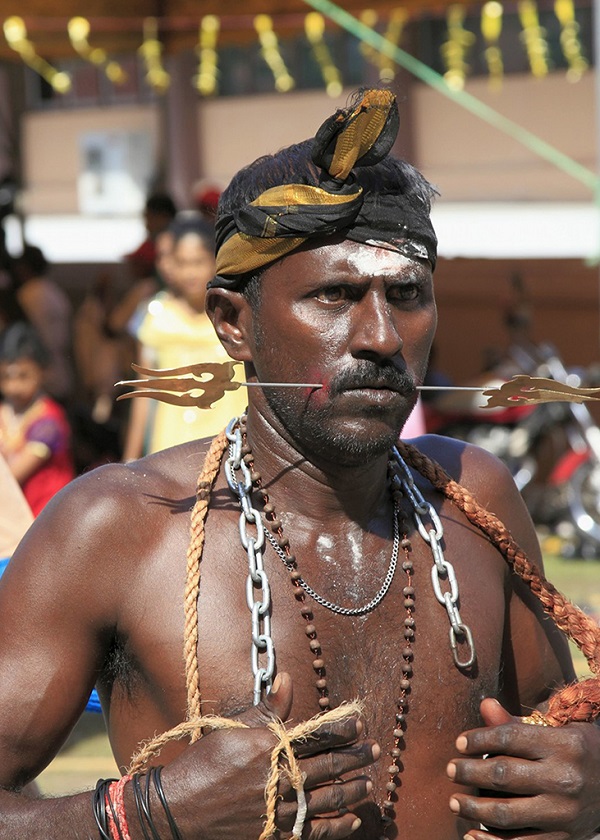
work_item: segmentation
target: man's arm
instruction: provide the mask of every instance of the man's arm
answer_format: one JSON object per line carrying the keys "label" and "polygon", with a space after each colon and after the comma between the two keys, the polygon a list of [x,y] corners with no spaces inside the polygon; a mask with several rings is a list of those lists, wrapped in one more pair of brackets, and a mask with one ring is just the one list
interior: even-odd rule
{"label": "man's arm", "polygon": [[[503,653],[505,671],[502,701],[509,711],[491,698],[482,702],[481,711],[485,728],[464,733],[457,739],[457,748],[465,758],[452,759],[447,773],[457,783],[480,789],[480,796],[458,794],[452,797],[451,809],[461,816],[487,825],[489,832],[473,830],[467,835],[477,840],[534,836],[540,840],[582,840],[592,836],[600,823],[600,731],[595,724],[570,724],[559,729],[521,723],[515,715],[526,715],[536,708],[542,708],[550,695],[575,677],[565,637],[544,614],[539,601],[516,575],[512,573]],[[530,560],[543,569],[538,541],[527,511],[507,471],[486,453],[468,451],[465,456],[469,463],[468,474],[463,481],[486,506],[500,517]]]}
{"label": "man's arm", "polygon": [[19,793],[51,760],[62,745],[84,708],[103,658],[99,628],[112,620],[110,600],[99,596],[91,543],[90,522],[99,511],[99,504],[92,499],[90,481],[79,482],[51,503],[30,530],[15,553],[0,584],[0,674],[0,787],[0,835],[8,837],[52,837],[53,825],[57,826],[56,835],[90,837],[95,835],[89,794],[52,801],[32,801]]}
{"label": "man's arm", "polygon": [[[141,513],[134,500],[143,493],[122,490],[137,482],[135,471],[123,465],[112,465],[76,480],[50,502],[20,545],[0,584],[0,674],[0,836],[25,840],[99,837],[93,815],[91,792],[51,800],[31,801],[20,790],[52,760],[80,715],[106,656],[107,648],[133,593],[127,582],[127,565],[135,552],[132,527]],[[271,699],[272,707],[248,713],[248,728],[210,734],[188,748],[163,771],[163,785],[173,813],[186,839],[218,840],[234,835],[252,837],[260,835],[265,807],[264,791],[274,739],[264,723],[275,715],[285,716],[291,705],[291,685],[284,681],[284,691]],[[326,728],[300,758],[308,795],[307,836],[317,840],[327,819],[328,838],[344,838],[357,828],[352,812],[338,815],[338,809],[349,809],[368,795],[370,782],[355,773],[378,758],[378,746],[364,738],[361,722],[354,718]],[[284,785],[282,801],[277,806],[277,823],[285,830],[292,827],[296,811],[295,799]],[[132,840],[143,838],[130,783],[125,790],[125,804]],[[153,794],[152,809],[161,837],[170,834],[159,800]],[[348,772],[355,777],[341,785],[334,782]]]}

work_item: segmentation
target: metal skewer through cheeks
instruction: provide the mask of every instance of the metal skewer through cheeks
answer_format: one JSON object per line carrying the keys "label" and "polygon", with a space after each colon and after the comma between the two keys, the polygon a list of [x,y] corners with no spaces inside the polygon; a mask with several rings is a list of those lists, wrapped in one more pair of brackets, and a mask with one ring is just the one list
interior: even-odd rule
{"label": "metal skewer through cheeks", "polygon": [[[241,387],[307,388],[317,390],[325,386],[321,383],[269,382],[246,382],[233,379],[236,365],[241,363],[232,361],[220,363],[207,362],[176,368],[157,370],[147,369],[132,363],[132,368],[143,378],[117,382],[116,386],[127,386],[135,389],[119,395],[117,400],[138,397],[146,397],[181,406],[194,406],[205,409],[212,407],[228,391],[233,391]],[[600,388],[585,388],[570,386],[555,380],[521,374],[504,383],[500,387],[474,386],[417,386],[417,391],[477,391],[487,398],[487,403],[480,408],[513,407],[519,405],[534,405],[554,401],[583,403],[589,401],[600,400]]]}

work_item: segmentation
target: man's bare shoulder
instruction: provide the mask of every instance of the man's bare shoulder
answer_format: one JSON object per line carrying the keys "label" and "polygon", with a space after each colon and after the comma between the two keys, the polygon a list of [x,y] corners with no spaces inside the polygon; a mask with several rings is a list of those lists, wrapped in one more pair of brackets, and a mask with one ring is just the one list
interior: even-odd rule
{"label": "man's bare shoulder", "polygon": [[509,530],[517,542],[534,562],[541,566],[542,562],[536,533],[527,509],[508,468],[494,455],[479,447],[457,440],[437,435],[426,435],[409,441],[424,454],[436,462],[456,481],[463,486],[481,507],[498,517],[499,525],[504,524]]}
{"label": "man's bare shoulder", "polygon": [[125,498],[133,501],[139,497],[140,491],[171,494],[177,495],[183,493],[194,494],[197,477],[201,470],[211,441],[207,439],[178,445],[126,463],[112,463],[101,466],[79,477],[71,489],[78,494],[91,492],[94,497],[107,493],[111,497],[116,493],[120,499]]}
{"label": "man's bare shoulder", "polygon": [[205,458],[211,443],[211,438],[177,445],[124,464],[113,464],[100,468],[100,479],[120,484],[124,493],[138,492],[139,488],[148,485],[165,492],[194,494],[198,476],[203,466]]}
{"label": "man's bare shoulder", "polygon": [[122,545],[125,537],[131,549],[134,534],[151,533],[155,536],[175,526],[179,520],[186,520],[182,527],[186,528],[190,510],[194,503],[196,481],[211,441],[199,441],[180,445],[126,464],[112,463],[98,467],[78,477],[57,494],[44,509],[28,533],[24,546],[36,551],[41,544],[45,545],[44,553],[76,554],[80,557],[93,544],[95,555],[104,548],[110,550]]}
{"label": "man's bare shoulder", "polygon": [[479,502],[485,506],[492,504],[497,497],[506,494],[518,496],[511,474],[502,461],[491,453],[477,446],[455,439],[439,435],[424,435],[406,442],[413,445],[425,455],[437,463],[456,481],[476,495]]}

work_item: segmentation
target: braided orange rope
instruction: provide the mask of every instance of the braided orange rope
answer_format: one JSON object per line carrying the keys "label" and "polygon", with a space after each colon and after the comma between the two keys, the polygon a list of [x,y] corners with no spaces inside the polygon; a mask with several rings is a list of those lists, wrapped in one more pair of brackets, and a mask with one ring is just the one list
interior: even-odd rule
{"label": "braided orange rope", "polygon": [[[503,523],[493,514],[478,504],[469,492],[450,477],[441,466],[409,444],[400,443],[398,449],[404,460],[419,472],[440,492],[464,512],[469,521],[485,534],[503,555],[512,568],[524,581],[541,602],[545,611],[565,634],[575,642],[587,659],[591,671],[595,674],[600,673],[600,628],[595,621],[570,601],[547,580],[537,566],[529,560]],[[570,721],[592,721],[600,715],[600,678],[594,677],[566,687],[551,698],[548,709],[543,716],[545,722],[554,726],[564,725]]]}
{"label": "braided orange rope", "polygon": [[[185,619],[184,642],[184,653],[186,669],[187,701],[188,705],[187,714],[188,719],[193,719],[201,716],[201,696],[199,684],[199,666],[197,653],[198,637],[198,614],[197,605],[199,594],[201,572],[200,568],[205,536],[205,520],[207,515],[212,487],[219,472],[223,456],[227,446],[226,433],[223,431],[213,439],[197,482],[196,499],[191,518],[190,537],[187,553],[187,573],[184,600]],[[198,734],[194,734],[191,741],[198,739]]]}
{"label": "braided orange rope", "polygon": [[141,744],[139,749],[133,757],[129,769],[130,773],[141,772],[168,742],[188,737],[192,743],[201,737],[204,723],[201,710],[201,695],[199,681],[199,666],[197,653],[198,639],[198,611],[197,606],[199,594],[201,571],[200,567],[205,537],[205,524],[212,488],[219,472],[222,459],[227,447],[226,433],[223,431],[214,438],[206,455],[202,469],[197,481],[196,500],[191,516],[190,537],[187,553],[187,564],[184,603],[185,622],[184,627],[184,652],[188,708],[185,722]]}

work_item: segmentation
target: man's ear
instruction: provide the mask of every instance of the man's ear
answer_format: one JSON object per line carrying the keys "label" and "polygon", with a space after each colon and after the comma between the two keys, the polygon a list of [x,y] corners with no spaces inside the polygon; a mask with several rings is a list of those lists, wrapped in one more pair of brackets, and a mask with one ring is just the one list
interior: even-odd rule
{"label": "man's ear", "polygon": [[219,288],[213,288],[208,290],[205,302],[206,311],[222,344],[231,358],[237,361],[248,362],[252,360],[248,337],[252,335],[252,309],[246,298],[240,292]]}

